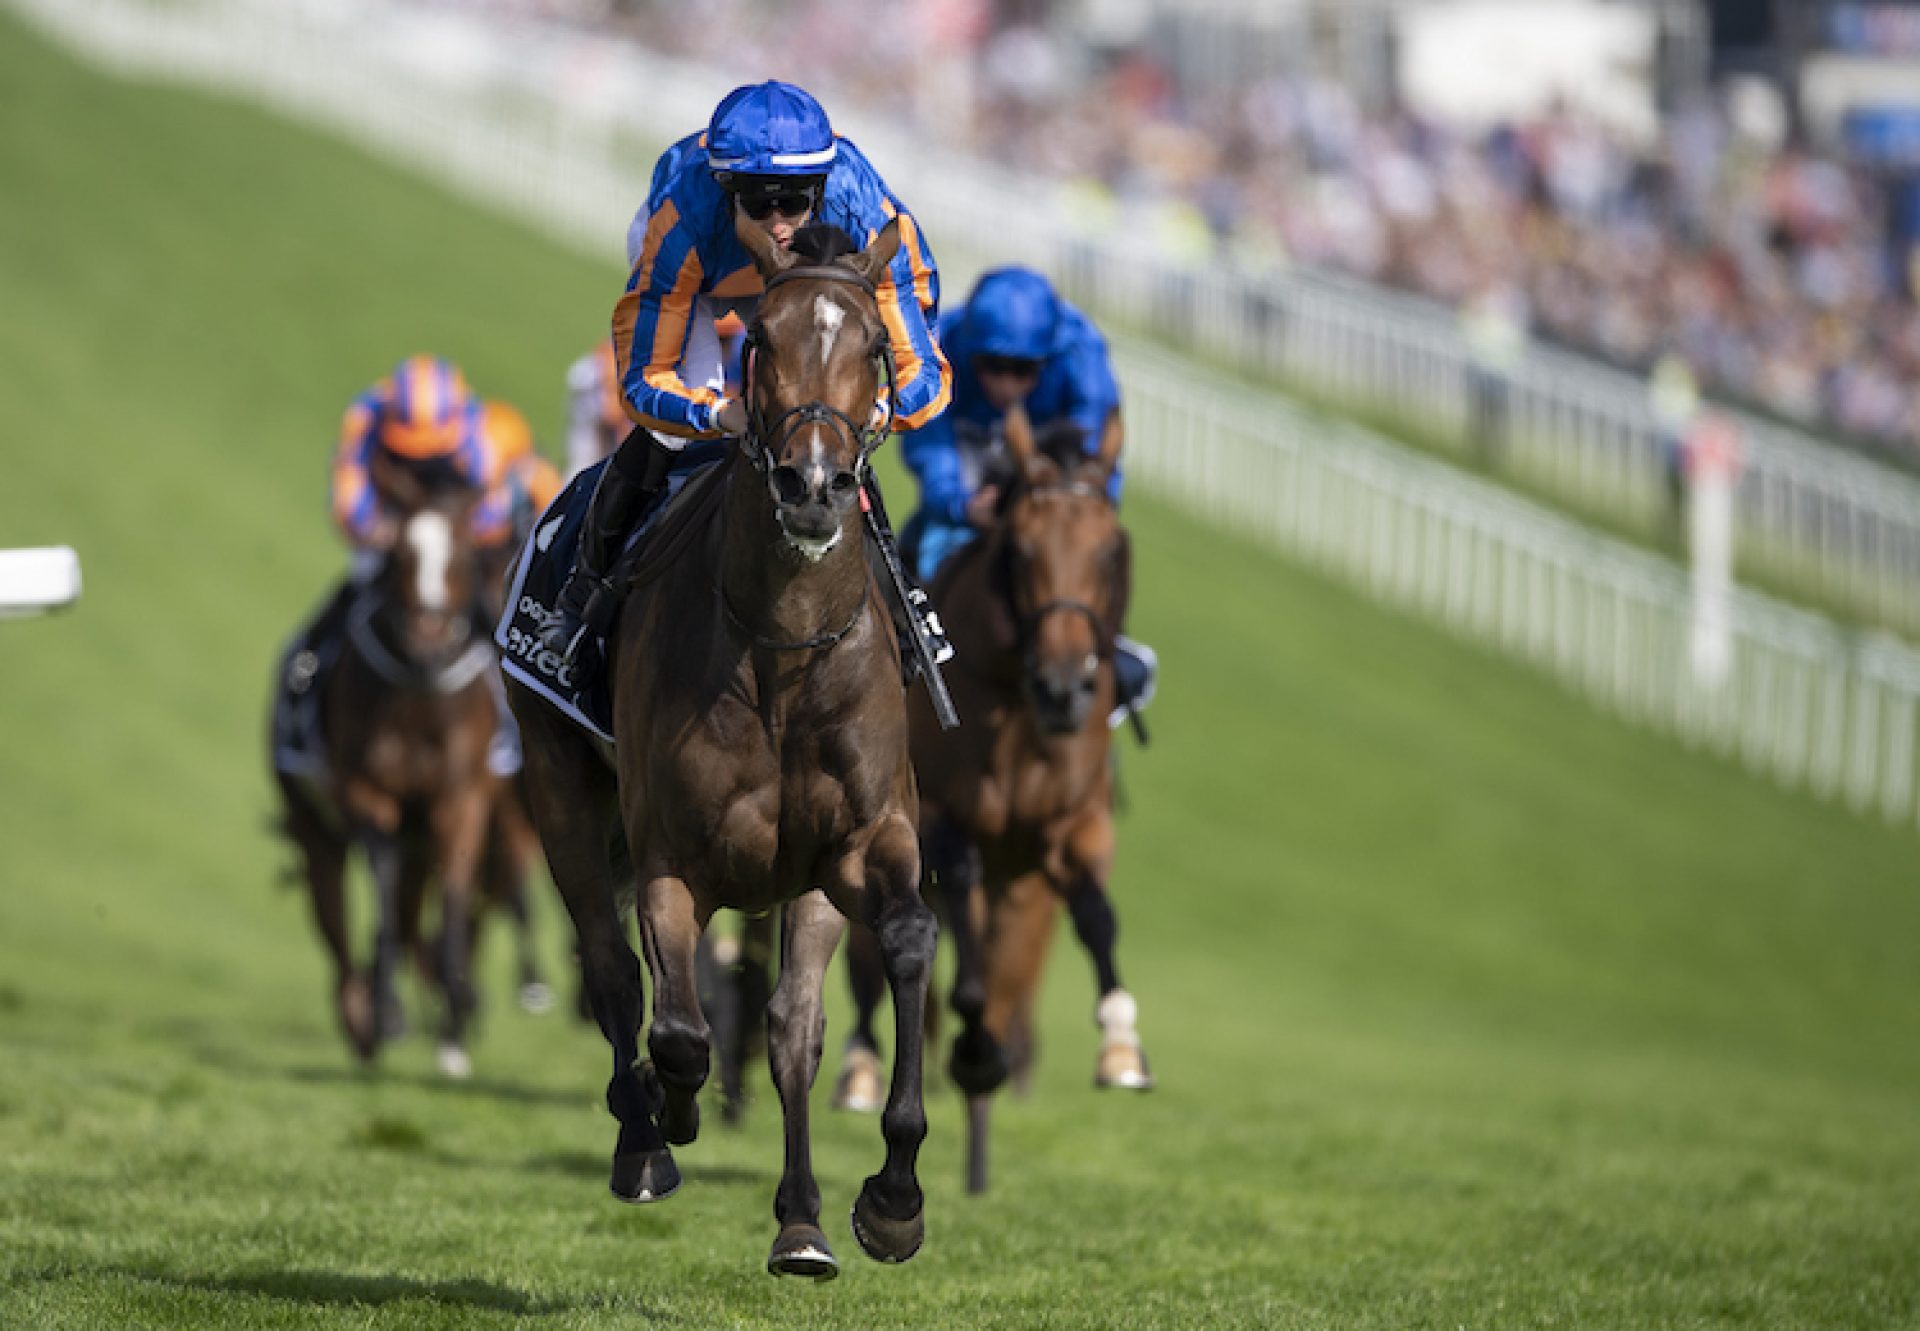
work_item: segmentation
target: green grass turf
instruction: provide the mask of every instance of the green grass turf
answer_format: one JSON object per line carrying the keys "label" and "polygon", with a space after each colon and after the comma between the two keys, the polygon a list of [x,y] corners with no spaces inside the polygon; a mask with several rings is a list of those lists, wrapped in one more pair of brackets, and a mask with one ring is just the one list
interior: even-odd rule
{"label": "green grass turf", "polygon": [[[844,1208],[881,1156],[876,1123],[821,1114],[815,1135],[828,1229],[848,1269],[824,1289],[762,1275],[780,1137],[764,1090],[748,1125],[682,1151],[687,1188],[664,1206],[623,1209],[606,1195],[605,1049],[597,1035],[505,1004],[503,938],[486,959],[494,996],[468,1086],[437,1082],[422,1038],[394,1046],[377,1075],[355,1072],[332,1027],[321,957],[298,894],[278,888],[260,729],[274,647],[342,561],[324,514],[326,461],[343,401],[405,351],[441,349],[544,424],[558,420],[563,366],[600,328],[620,277],[315,136],[214,100],[102,81],[0,19],[0,544],[73,541],[86,560],[87,598],[72,614],[0,628],[0,1326],[1577,1326],[1898,1326],[1920,1314],[1920,908],[1914,840],[1609,722],[1536,676],[1414,625],[1135,495],[1139,632],[1164,654],[1154,748],[1126,756],[1131,799],[1117,884],[1126,972],[1162,1089],[1141,1099],[1093,1093],[1088,968],[1063,946],[1042,1009],[1043,1060],[1031,1099],[999,1106],[995,1192],[963,1195],[956,1097],[931,1091],[928,1246],[904,1269],[868,1264],[847,1235]],[[543,899],[548,954],[560,955],[558,911]]]}

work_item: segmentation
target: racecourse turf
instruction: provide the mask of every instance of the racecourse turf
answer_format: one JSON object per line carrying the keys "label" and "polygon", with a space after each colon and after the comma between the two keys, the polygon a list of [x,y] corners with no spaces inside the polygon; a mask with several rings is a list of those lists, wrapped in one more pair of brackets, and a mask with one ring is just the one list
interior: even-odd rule
{"label": "racecourse turf", "polygon": [[[361,1073],[334,1032],[320,953],[273,837],[261,729],[274,649],[343,560],[324,513],[327,458],[343,402],[404,352],[442,350],[545,427],[559,420],[562,369],[599,331],[621,276],[317,135],[221,101],[103,80],[0,18],[0,545],[71,541],[85,559],[86,600],[63,617],[0,624],[0,1326],[1389,1327],[1900,1326],[1920,1316],[1920,841],[1616,724],[1521,668],[1412,624],[1135,493],[1138,629],[1165,661],[1152,749],[1128,752],[1119,878],[1123,962],[1161,1088],[1144,1098],[1093,1092],[1089,969],[1064,945],[1049,980],[1034,1093],[998,1106],[995,1190],[971,1199],[960,1188],[960,1112],[950,1087],[930,1087],[927,1247],[902,1269],[868,1263],[846,1232],[845,1207],[881,1155],[876,1122],[821,1113],[814,1134],[828,1226],[846,1273],[824,1288],[763,1275],[780,1142],[772,1100],[679,1153],[688,1184],[665,1205],[627,1209],[606,1195],[605,1051],[598,1034],[506,1003],[504,937],[489,940],[490,1003],[470,1084],[440,1082],[420,1036]],[[546,952],[558,967],[560,914],[542,897]]]}

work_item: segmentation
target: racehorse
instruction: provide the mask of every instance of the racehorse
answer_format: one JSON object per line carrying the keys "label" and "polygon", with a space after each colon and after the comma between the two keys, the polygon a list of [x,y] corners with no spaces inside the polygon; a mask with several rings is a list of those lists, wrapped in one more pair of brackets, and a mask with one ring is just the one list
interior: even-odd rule
{"label": "racehorse", "polygon": [[[1113,781],[1108,718],[1116,699],[1112,654],[1129,595],[1129,542],[1107,489],[1123,440],[1118,415],[1109,419],[1097,455],[1085,456],[1079,430],[1057,426],[1037,442],[1024,412],[1015,408],[1002,427],[1012,466],[992,528],[945,564],[931,589],[957,653],[951,688],[966,725],[944,732],[925,708],[912,709],[912,751],[921,786],[922,851],[958,958],[950,1003],[961,1021],[948,1068],[969,1105],[968,1186],[974,1193],[986,1189],[988,1098],[1011,1073],[1023,1074],[1032,1049],[1032,1011],[1057,909],[1063,899],[1095,967],[1103,1041],[1096,1066],[1096,1086],[1144,1089],[1153,1085],[1137,1035],[1135,1001],[1119,982],[1114,956],[1117,926],[1106,889],[1114,856]],[[859,1018],[835,1101],[843,1107],[862,1107],[878,1062],[869,1024],[878,993],[869,959],[857,938],[848,955]]]}
{"label": "racehorse", "polygon": [[[478,564],[469,535],[472,493],[434,494],[398,467],[376,468],[376,482],[404,516],[382,571],[351,611],[342,654],[320,684],[327,763],[322,791],[283,771],[277,773],[286,809],[283,827],[302,852],[315,919],[334,962],[337,1013],[353,1049],[367,1060],[402,1026],[394,977],[403,950],[415,950],[422,969],[447,998],[437,1060],[443,1072],[460,1077],[471,1071],[465,1036],[475,1005],[469,962],[481,874],[509,885],[524,876],[525,840],[509,828],[491,829],[500,782],[489,767],[489,752],[500,718],[491,674],[497,658],[476,613]],[[363,852],[375,884],[378,914],[370,972],[355,966],[348,940],[344,874],[354,847]],[[428,885],[440,886],[440,929],[431,948],[421,944],[420,921]]]}
{"label": "racehorse", "polygon": [[[899,248],[898,223],[890,223],[866,250],[803,262],[745,222],[735,228],[765,283],[743,364],[748,431],[724,463],[715,508],[676,553],[671,577],[637,570],[609,645],[613,756],[512,680],[509,698],[521,724],[534,819],[577,932],[591,1007],[614,1052],[607,1102],[619,1125],[610,1187],[625,1202],[659,1201],[681,1183],[669,1146],[693,1141],[699,1125],[696,1095],[708,1075],[711,1033],[696,992],[696,942],[717,908],[760,914],[782,905],[782,972],[767,1007],[769,1060],[785,1118],[785,1167],[774,1200],[779,1229],[766,1264],[771,1273],[830,1279],[839,1268],[819,1224],[820,1193],[811,1168],[808,1099],[825,1035],[821,980],[849,917],[874,929],[898,1017],[899,1051],[884,1117],[885,1165],[862,1186],[852,1211],[853,1234],[867,1254],[887,1263],[910,1259],[924,1239],[923,1199],[914,1166],[925,1131],[919,1034],[938,923],[920,897],[917,811],[898,643],[868,565],[862,508],[867,459],[890,425],[891,355],[873,284]],[[638,1065],[644,993],[637,962],[620,925],[619,898],[632,892],[655,994],[646,1065]]]}

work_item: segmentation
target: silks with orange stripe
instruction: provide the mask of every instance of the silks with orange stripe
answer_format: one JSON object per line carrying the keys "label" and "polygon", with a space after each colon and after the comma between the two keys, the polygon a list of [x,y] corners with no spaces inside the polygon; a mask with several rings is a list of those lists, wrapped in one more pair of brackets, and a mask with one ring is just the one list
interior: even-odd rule
{"label": "silks with orange stripe", "polygon": [[[761,282],[735,232],[732,200],[714,181],[697,134],[669,148],[643,210],[644,228],[626,290],[613,310],[613,344],[628,419],[663,434],[697,438],[715,438],[721,396],[709,388],[688,386],[681,374],[693,328],[695,302],[701,295],[757,296]],[[952,373],[930,329],[938,312],[939,279],[932,253],[912,217],[853,144],[842,138],[814,221],[835,225],[867,244],[897,215],[903,244],[876,291],[895,357],[896,418],[899,429],[915,429],[943,411],[951,395]]]}

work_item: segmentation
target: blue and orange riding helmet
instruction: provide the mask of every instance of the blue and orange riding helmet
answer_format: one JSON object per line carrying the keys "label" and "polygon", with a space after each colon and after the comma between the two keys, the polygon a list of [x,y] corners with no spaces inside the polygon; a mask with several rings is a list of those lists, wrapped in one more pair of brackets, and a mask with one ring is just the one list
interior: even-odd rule
{"label": "blue and orange riding helmet", "polygon": [[1037,362],[1046,360],[1053,352],[1061,318],[1060,301],[1047,277],[1023,266],[992,270],[980,278],[967,302],[964,323],[967,344],[975,354],[1012,361]]}
{"label": "blue and orange riding helmet", "polygon": [[706,134],[707,163],[717,183],[731,193],[746,195],[805,192],[818,193],[837,157],[836,139],[826,112],[812,96],[796,86],[778,80],[735,88],[717,106]]}
{"label": "blue and orange riding helmet", "polygon": [[458,449],[472,430],[476,404],[462,371],[440,356],[415,355],[400,362],[389,379],[389,391],[379,428],[379,444],[397,456],[412,459],[441,457]]}

